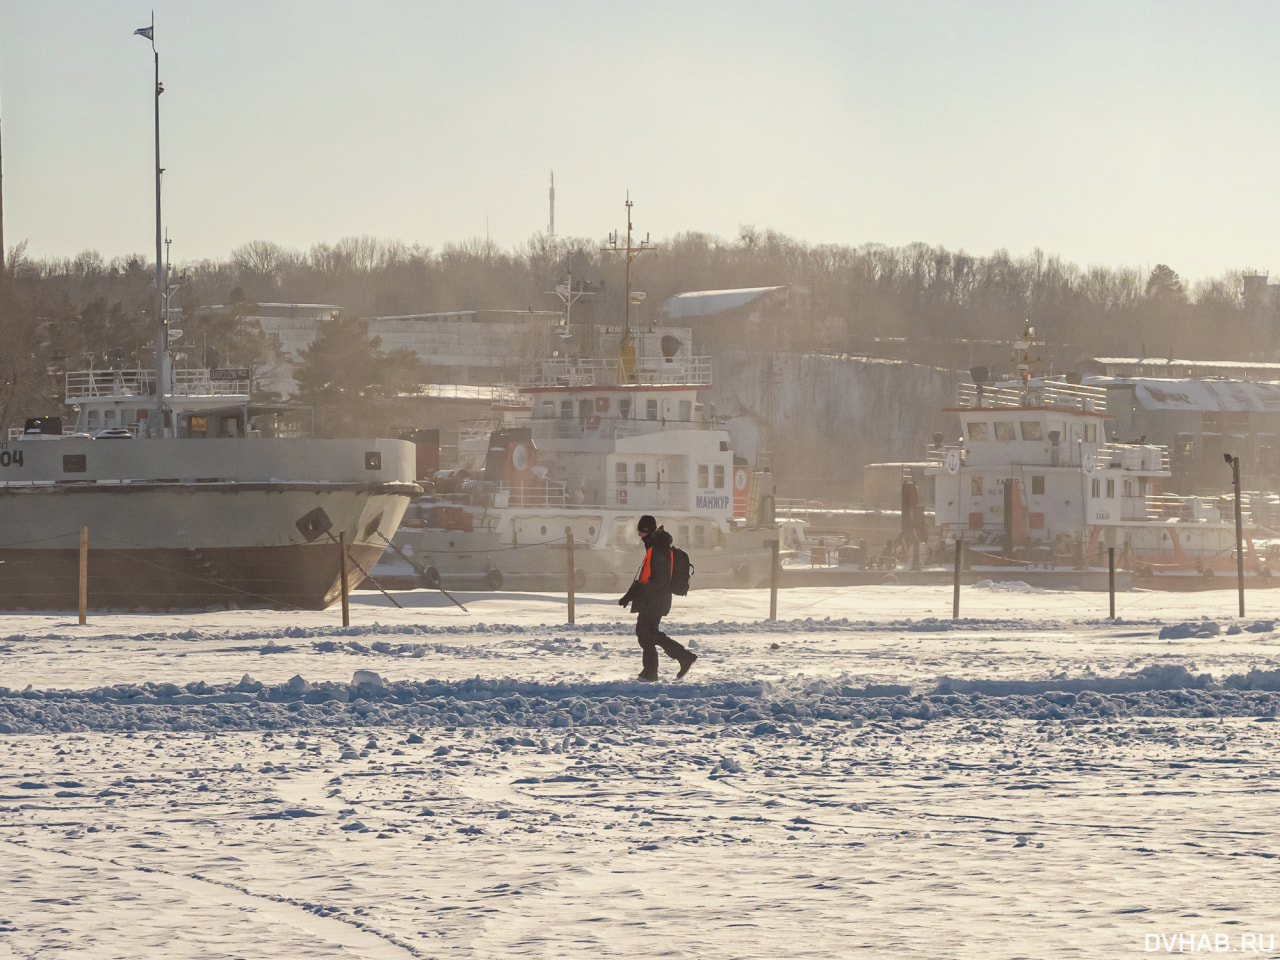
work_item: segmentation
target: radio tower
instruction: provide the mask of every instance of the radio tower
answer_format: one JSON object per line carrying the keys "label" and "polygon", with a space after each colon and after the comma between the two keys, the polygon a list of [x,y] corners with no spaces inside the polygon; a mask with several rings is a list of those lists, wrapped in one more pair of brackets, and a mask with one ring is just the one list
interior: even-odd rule
{"label": "radio tower", "polygon": [[556,238],[555,231],[555,202],[554,171],[551,171],[550,176],[549,202],[550,208],[550,217],[548,233],[548,241],[550,246],[554,247]]}

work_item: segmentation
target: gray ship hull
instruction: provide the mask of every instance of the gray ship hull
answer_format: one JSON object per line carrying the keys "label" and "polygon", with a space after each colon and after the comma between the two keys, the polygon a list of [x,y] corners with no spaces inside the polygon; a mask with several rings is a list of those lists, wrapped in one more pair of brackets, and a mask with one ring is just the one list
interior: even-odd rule
{"label": "gray ship hull", "polygon": [[412,482],[413,447],[398,441],[226,440],[112,441],[56,440],[4,444],[10,464],[0,485],[0,609],[74,609],[78,604],[81,530],[87,530],[87,603],[93,609],[197,609],[221,606],[266,606],[320,610],[340,596],[341,538],[347,545],[347,583],[354,588],[380,557],[418,486]]}

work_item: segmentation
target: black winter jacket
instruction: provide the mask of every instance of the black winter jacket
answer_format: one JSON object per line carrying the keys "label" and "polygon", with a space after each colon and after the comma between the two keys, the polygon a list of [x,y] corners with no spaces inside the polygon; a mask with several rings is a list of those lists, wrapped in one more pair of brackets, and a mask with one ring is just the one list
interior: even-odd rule
{"label": "black winter jacket", "polygon": [[672,601],[671,583],[672,537],[660,526],[642,539],[647,549],[637,577],[620,602],[624,604],[630,601],[632,613],[646,613],[652,616],[664,616],[670,612]]}

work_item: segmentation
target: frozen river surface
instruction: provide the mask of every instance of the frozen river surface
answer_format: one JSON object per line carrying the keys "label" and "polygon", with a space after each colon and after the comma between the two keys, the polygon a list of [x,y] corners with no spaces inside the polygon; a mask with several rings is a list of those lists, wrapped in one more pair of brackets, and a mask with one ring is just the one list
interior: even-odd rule
{"label": "frozen river surface", "polygon": [[1237,618],[1235,592],[1122,594],[1111,622],[1105,595],[1015,587],[966,589],[961,620],[952,622],[950,588],[884,586],[783,591],[772,623],[765,591],[697,591],[678,603],[667,627],[701,657],[684,681],[664,662],[662,684],[640,684],[633,624],[608,597],[578,597],[576,624],[568,625],[562,597],[468,593],[465,612],[432,592],[356,596],[348,629],[336,611],[132,616],[7,615],[0,623],[0,891],[0,957],[328,958],[381,957],[1111,957],[1221,953],[1280,957],[1277,897],[1280,674],[1280,590],[1249,595],[1250,617]]}

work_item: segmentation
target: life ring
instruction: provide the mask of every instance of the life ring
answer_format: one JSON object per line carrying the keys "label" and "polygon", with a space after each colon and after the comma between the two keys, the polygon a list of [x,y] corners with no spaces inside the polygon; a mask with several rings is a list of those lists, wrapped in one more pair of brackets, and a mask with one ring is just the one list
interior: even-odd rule
{"label": "life ring", "polygon": [[587,583],[587,574],[585,569],[579,567],[575,568],[573,580],[576,589],[584,589]]}
{"label": "life ring", "polygon": [[504,581],[503,575],[499,569],[493,566],[487,573],[484,580],[485,585],[491,590],[498,590],[502,588]]}
{"label": "life ring", "polygon": [[954,475],[959,472],[961,465],[961,456],[958,449],[952,448],[947,451],[945,459],[945,469],[948,474]]}
{"label": "life ring", "polygon": [[439,588],[441,582],[438,569],[433,566],[428,566],[422,571],[421,576],[422,581],[425,586],[431,588]]}
{"label": "life ring", "polygon": [[1215,572],[1209,568],[1205,568],[1201,574],[1203,582],[1206,587],[1212,586],[1215,581]]}

